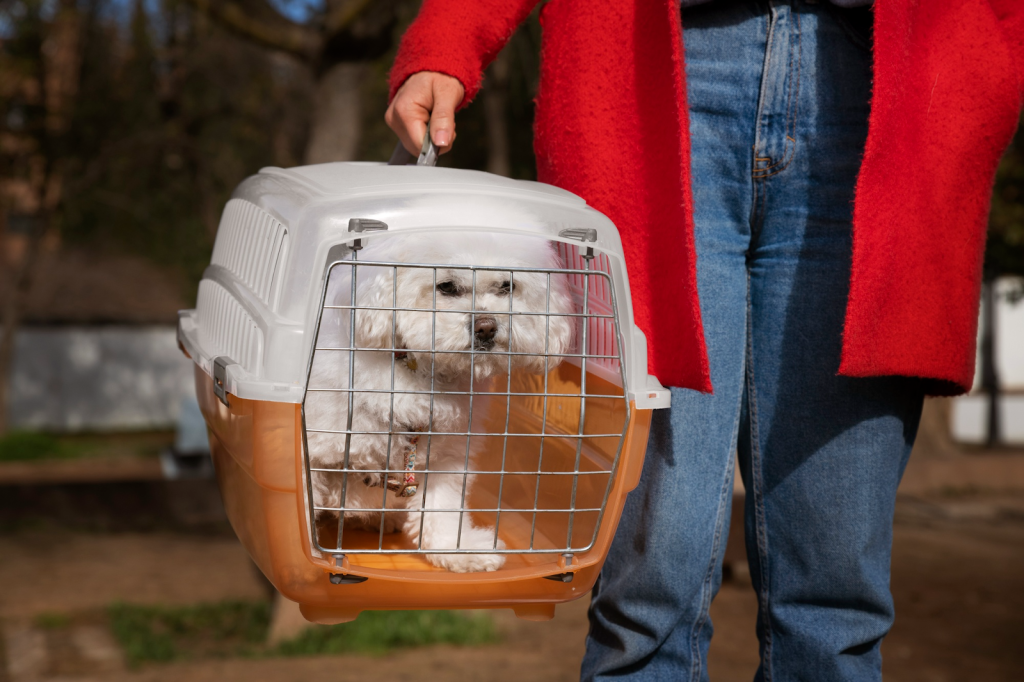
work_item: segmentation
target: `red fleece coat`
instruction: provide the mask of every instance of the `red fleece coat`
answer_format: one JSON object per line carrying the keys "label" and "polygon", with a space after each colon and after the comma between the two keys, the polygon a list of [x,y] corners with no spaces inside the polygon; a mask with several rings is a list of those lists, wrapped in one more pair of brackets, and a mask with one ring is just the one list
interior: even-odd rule
{"label": "red fleece coat", "polygon": [[[840,374],[857,377],[900,375],[929,379],[929,392],[950,394],[968,390],[973,378],[981,267],[994,170],[1016,127],[1024,91],[1024,0],[875,0],[874,88],[867,143],[855,195],[851,286],[846,316]],[[539,179],[572,191],[612,219],[620,231],[628,264],[636,322],[649,337],[649,370],[666,385],[712,390],[696,288],[687,110],[679,0],[550,0],[541,11],[543,34],[540,86],[536,103],[535,142]],[[449,74],[464,84],[466,105],[479,90],[482,72],[538,0],[426,0],[403,40],[391,74],[391,96],[412,73],[427,70]]]}

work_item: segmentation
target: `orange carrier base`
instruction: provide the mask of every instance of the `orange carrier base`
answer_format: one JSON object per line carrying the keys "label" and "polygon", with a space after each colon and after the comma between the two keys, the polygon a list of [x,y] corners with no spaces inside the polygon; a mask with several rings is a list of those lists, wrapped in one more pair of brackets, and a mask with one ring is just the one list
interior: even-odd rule
{"label": "orange carrier base", "polygon": [[[544,621],[553,617],[556,604],[580,598],[592,589],[615,532],[626,494],[636,486],[641,473],[652,411],[636,409],[633,403],[617,471],[611,486],[600,527],[589,550],[572,555],[570,565],[559,553],[509,554],[505,565],[495,572],[458,574],[431,566],[420,554],[347,554],[340,568],[331,557],[313,549],[305,488],[301,412],[298,404],[248,400],[229,395],[227,406],[216,397],[212,378],[196,365],[195,378],[199,402],[209,428],[212,455],[223,502],[235,532],[261,570],[284,596],[300,604],[303,615],[310,621],[327,624],[352,621],[364,610],[408,609],[511,608],[519,618]],[[509,547],[529,547],[530,524],[505,523],[503,516],[501,535]],[[368,578],[364,582],[332,584],[330,574],[343,574]],[[385,535],[384,549],[401,548],[403,537]],[[588,404],[588,419],[608,417]],[[555,574],[573,573],[570,582],[548,579]],[[377,547],[377,533],[367,533],[367,547]],[[578,382],[579,370],[566,383]],[[351,535],[346,527],[346,543]]]}

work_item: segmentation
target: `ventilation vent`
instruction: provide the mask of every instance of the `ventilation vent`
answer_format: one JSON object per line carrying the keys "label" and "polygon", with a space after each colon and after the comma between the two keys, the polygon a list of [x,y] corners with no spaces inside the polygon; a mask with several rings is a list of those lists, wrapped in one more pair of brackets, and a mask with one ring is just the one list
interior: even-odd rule
{"label": "ventilation vent", "polygon": [[[616,327],[613,320],[609,318],[592,317],[587,319],[587,344],[586,353],[598,355],[618,355]],[[590,277],[587,295],[588,307],[586,313],[593,315],[612,315],[614,311],[612,303],[612,293],[609,288],[610,280],[603,277]],[[586,269],[586,262],[576,245],[558,242],[557,249],[567,268],[581,270]],[[581,307],[584,299],[584,276],[580,274],[569,274],[570,293]],[[611,274],[610,264],[606,255],[599,254],[590,261],[590,269]],[[617,360],[599,359],[589,361],[618,373]]]}
{"label": "ventilation vent", "polygon": [[259,375],[259,363],[262,344],[262,333],[251,317],[226,289],[212,280],[200,281],[197,304],[198,324],[201,345],[211,350],[213,356],[225,355],[241,365],[250,373]]}
{"label": "ventilation vent", "polygon": [[212,257],[212,264],[224,267],[237,277],[269,308],[273,308],[271,297],[280,258],[287,242],[287,230],[282,224],[269,214],[250,202],[239,199],[232,199],[227,204],[222,216]]}

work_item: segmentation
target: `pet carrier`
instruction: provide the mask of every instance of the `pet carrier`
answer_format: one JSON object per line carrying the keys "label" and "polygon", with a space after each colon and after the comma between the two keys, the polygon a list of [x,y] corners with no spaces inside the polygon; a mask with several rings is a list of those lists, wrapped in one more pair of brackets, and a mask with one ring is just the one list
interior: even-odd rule
{"label": "pet carrier", "polygon": [[365,163],[334,163],[289,169],[267,168],[242,183],[225,206],[210,264],[199,286],[197,308],[179,313],[178,342],[193,362],[198,398],[208,426],[216,474],[231,525],[261,570],[311,620],[327,623],[350,620],[366,609],[511,608],[522,618],[550,619],[556,604],[582,596],[592,588],[608,549],[626,497],[640,477],[652,409],[668,406],[669,392],[647,373],[646,338],[633,324],[622,246],[613,223],[571,193],[539,183],[511,180],[475,171]]}

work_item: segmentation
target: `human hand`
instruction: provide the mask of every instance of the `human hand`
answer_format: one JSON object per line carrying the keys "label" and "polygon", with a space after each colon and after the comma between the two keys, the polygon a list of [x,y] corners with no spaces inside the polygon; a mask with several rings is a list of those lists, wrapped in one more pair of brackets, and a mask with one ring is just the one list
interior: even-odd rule
{"label": "human hand", "polygon": [[463,86],[457,79],[437,72],[424,71],[413,74],[400,87],[385,114],[385,122],[398,136],[406,150],[415,155],[419,155],[428,120],[432,140],[442,154],[449,150],[455,139],[454,111],[461,102],[465,93]]}

